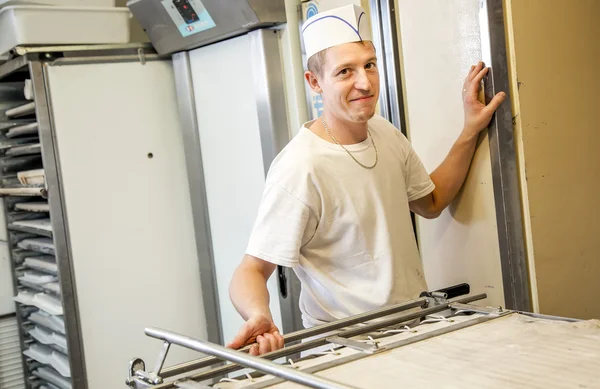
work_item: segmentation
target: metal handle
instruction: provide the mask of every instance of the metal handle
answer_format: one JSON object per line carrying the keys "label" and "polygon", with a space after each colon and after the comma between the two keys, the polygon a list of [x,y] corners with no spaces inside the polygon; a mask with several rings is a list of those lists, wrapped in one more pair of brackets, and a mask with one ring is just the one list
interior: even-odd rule
{"label": "metal handle", "polygon": [[145,330],[146,335],[159,339],[169,343],[178,345],[232,362],[269,374],[297,383],[313,388],[322,389],[355,389],[355,388],[287,367],[279,365],[273,362],[260,358],[256,357],[218,345],[209,342],[198,340],[178,334],[155,328],[149,328]]}
{"label": "metal handle", "polygon": [[277,271],[279,283],[279,291],[281,298],[285,299],[287,296],[288,288],[287,283],[287,279],[284,268],[281,266],[277,266]]}
{"label": "metal handle", "polygon": [[[288,343],[337,330],[346,327],[350,326],[404,311],[409,309],[426,306],[428,302],[427,298],[421,298],[356,315],[340,320],[283,335],[284,341]],[[192,361],[163,369],[161,376],[163,379],[212,365],[220,361],[213,357],[206,357]],[[246,351],[250,349],[251,344],[239,350],[240,351]]]}

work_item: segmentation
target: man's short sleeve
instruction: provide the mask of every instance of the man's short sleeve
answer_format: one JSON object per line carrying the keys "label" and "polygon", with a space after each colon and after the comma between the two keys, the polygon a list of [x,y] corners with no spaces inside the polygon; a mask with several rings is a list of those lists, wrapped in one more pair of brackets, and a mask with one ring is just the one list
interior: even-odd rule
{"label": "man's short sleeve", "polygon": [[427,195],[434,190],[435,186],[424,166],[422,162],[412,147],[409,146],[409,150],[406,162],[405,176],[408,201],[414,201]]}
{"label": "man's short sleeve", "polygon": [[247,249],[246,254],[250,255],[281,266],[292,267],[298,264],[300,248],[311,239],[315,232],[318,222],[316,215],[308,205],[276,183],[266,186],[261,203],[259,207],[258,214]]}

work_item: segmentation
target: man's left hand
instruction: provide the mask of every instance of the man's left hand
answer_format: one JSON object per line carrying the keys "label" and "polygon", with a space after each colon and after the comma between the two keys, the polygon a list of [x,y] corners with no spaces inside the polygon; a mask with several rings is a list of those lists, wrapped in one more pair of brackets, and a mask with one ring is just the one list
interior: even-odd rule
{"label": "man's left hand", "polygon": [[463,88],[463,100],[465,117],[464,130],[464,135],[471,137],[476,137],[481,131],[487,127],[494,113],[499,106],[506,98],[506,94],[502,92],[497,93],[487,106],[479,100],[479,95],[482,78],[488,73],[489,68],[483,68],[483,62],[479,62],[478,64],[471,67],[470,71],[465,80]]}

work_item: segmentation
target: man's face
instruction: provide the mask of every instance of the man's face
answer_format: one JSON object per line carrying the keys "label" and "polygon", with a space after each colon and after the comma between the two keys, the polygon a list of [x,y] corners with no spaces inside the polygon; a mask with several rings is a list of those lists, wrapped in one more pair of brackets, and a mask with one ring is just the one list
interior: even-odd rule
{"label": "man's face", "polygon": [[325,109],[339,119],[352,122],[366,122],[374,115],[379,95],[379,75],[375,50],[371,42],[355,42],[336,46],[327,49],[320,75],[317,75],[317,83],[324,101]]}

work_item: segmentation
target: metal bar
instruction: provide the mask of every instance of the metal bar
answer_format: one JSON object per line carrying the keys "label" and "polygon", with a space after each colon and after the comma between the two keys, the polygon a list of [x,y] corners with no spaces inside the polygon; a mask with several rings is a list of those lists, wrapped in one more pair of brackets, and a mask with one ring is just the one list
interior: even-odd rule
{"label": "metal bar", "polygon": [[506,49],[503,8],[502,0],[480,0],[480,25],[482,48],[482,60],[492,68],[484,80],[485,100],[488,104],[497,92],[504,91],[507,97],[497,110],[489,126],[489,141],[499,244],[506,308],[525,311],[531,311],[530,287],[525,248],[519,180],[513,130],[507,55]]}
{"label": "metal bar", "polygon": [[36,114],[39,125],[39,135],[42,146],[42,157],[48,190],[48,201],[50,208],[56,261],[58,266],[67,341],[72,385],[76,388],[87,389],[88,387],[79,316],[79,312],[71,250],[69,229],[68,225],[60,164],[59,150],[57,149],[56,134],[53,127],[54,123],[52,115],[48,76],[40,61],[32,61],[29,66],[36,106]]}
{"label": "metal bar", "polygon": [[[328,336],[352,337],[407,321],[413,320],[446,310],[450,307],[450,302],[438,305],[413,313],[376,322],[372,324],[349,330],[334,332]],[[322,346],[328,343],[325,338],[319,338],[288,347],[262,355],[261,358],[273,360],[293,354]],[[191,376],[186,378],[196,381],[201,381],[232,372],[241,368],[233,364],[224,366]],[[460,299],[455,302],[467,303],[487,298],[487,294],[480,294]],[[173,383],[166,383],[153,387],[153,389],[159,389],[174,388]]]}
{"label": "metal bar", "polygon": [[[426,297],[406,302],[356,315],[347,318],[287,334],[283,336],[285,342],[292,342],[333,331],[356,324],[362,323],[388,315],[419,307],[424,307],[428,301]],[[164,369],[161,375],[162,378],[166,378],[202,368],[217,363],[217,359],[213,357],[208,357],[199,359]],[[239,351],[249,351],[250,345],[249,345]]]}
{"label": "metal bar", "polygon": [[15,49],[16,54],[23,55],[30,53],[48,53],[57,52],[90,51],[101,51],[124,50],[136,50],[140,48],[144,49],[153,50],[153,46],[149,43],[128,43],[126,44],[113,44],[83,45],[63,45],[41,46],[17,46]]}
{"label": "metal bar", "polygon": [[28,58],[24,57],[17,57],[14,59],[10,60],[4,64],[0,65],[0,79],[8,76],[15,72],[20,71],[27,71]]}
{"label": "metal bar", "polygon": [[352,387],[329,380],[271,362],[262,358],[252,356],[218,345],[157,329],[150,328],[145,330],[146,335],[188,348],[194,350],[218,357],[262,372],[284,378],[290,381],[305,385],[312,388],[325,389],[351,389]]}
{"label": "metal bar", "polygon": [[365,353],[372,354],[377,352],[382,351],[386,348],[379,348],[376,343],[374,345],[350,339],[337,336],[331,337],[326,337],[327,342],[337,345],[343,346],[357,350]]}
{"label": "metal bar", "polygon": [[373,36],[373,43],[376,53],[380,60],[380,68],[385,70],[380,72],[380,90],[379,103],[380,115],[386,119],[390,119],[389,98],[388,94],[387,75],[385,63],[386,58],[384,54],[385,50],[383,44],[383,35],[381,17],[381,0],[370,0],[369,4],[370,8],[371,23]]}
{"label": "metal bar", "polygon": [[160,375],[160,373],[163,367],[171,344],[170,343],[165,341],[161,350],[155,367],[155,371],[157,375]]}
{"label": "metal bar", "polygon": [[383,39],[385,62],[385,70],[387,83],[384,87],[388,89],[389,109],[389,116],[387,119],[393,123],[406,137],[407,135],[405,105],[403,99],[403,89],[401,80],[399,47],[395,5],[395,0],[381,0],[381,20],[383,31],[388,32],[382,35]]}
{"label": "metal bar", "polygon": [[137,54],[133,55],[115,55],[99,56],[77,57],[64,57],[55,59],[51,63],[52,66],[73,65],[79,64],[108,63],[119,63],[145,61],[158,61],[169,60],[169,58],[162,57],[156,54],[146,54],[140,55]]}
{"label": "metal bar", "polygon": [[581,319],[571,318],[552,315],[549,315],[536,313],[520,311],[514,311],[517,313],[531,317],[535,318],[553,320],[560,321],[573,322],[577,322],[584,321]]}
{"label": "metal bar", "polygon": [[[216,281],[216,274],[212,244],[203,166],[198,127],[198,119],[196,109],[189,52],[185,51],[173,55],[173,64],[180,123],[182,134],[189,186],[197,252],[199,263],[203,302],[207,326],[208,340],[213,343],[223,344],[223,339],[221,320],[221,315],[218,303],[219,299]],[[208,366],[219,361],[212,359]],[[165,369],[164,374],[171,369]]]}

